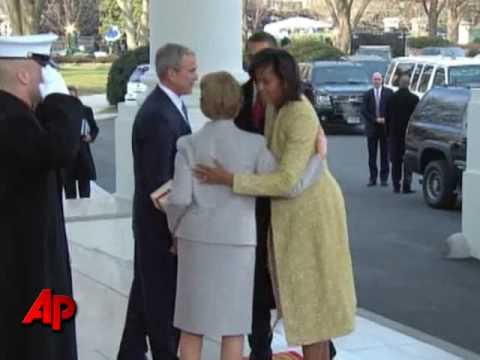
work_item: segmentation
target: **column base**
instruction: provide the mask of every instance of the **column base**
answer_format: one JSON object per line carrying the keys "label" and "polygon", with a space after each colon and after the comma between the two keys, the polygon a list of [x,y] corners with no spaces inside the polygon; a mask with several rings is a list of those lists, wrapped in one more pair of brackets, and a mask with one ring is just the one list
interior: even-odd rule
{"label": "column base", "polygon": [[463,233],[455,233],[449,237],[446,241],[446,247],[444,253],[445,258],[453,260],[458,260],[471,258],[471,250],[468,244],[467,239]]}
{"label": "column base", "polygon": [[122,199],[129,200],[133,200],[134,188],[133,159],[131,143],[132,141],[132,130],[135,117],[139,109],[139,105],[133,102],[129,103],[120,103],[118,106],[118,116],[115,122],[115,151],[116,191],[115,196]]}
{"label": "column base", "polygon": [[480,226],[478,222],[480,211],[480,170],[466,170],[463,176],[463,198],[462,229],[471,254],[475,258],[480,259]]}

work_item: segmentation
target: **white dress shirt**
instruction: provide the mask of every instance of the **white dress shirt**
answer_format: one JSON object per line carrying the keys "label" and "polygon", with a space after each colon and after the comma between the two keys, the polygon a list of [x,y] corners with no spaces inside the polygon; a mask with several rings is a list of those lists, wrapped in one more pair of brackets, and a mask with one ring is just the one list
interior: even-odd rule
{"label": "white dress shirt", "polygon": [[185,122],[189,120],[185,117],[188,115],[183,112],[183,108],[184,104],[182,99],[174,92],[166,86],[159,82],[159,88],[164,91],[179,111],[185,120]]}

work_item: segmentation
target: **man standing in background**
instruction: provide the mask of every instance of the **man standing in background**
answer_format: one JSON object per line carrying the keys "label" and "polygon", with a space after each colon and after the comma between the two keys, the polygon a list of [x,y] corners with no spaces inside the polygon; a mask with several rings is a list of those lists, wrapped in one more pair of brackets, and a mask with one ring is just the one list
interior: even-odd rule
{"label": "man standing in background", "polygon": [[[415,109],[419,101],[419,97],[409,91],[410,77],[407,75],[401,75],[399,82],[399,89],[390,99],[387,104],[386,113],[386,129],[388,137],[389,147],[389,152],[392,165],[392,174],[393,190],[396,194],[400,192],[401,181],[402,183],[402,191],[406,194],[413,192],[411,188],[412,174],[410,170],[404,166],[403,158],[405,151],[405,137],[409,120]],[[402,177],[402,165],[403,167],[403,180]]]}
{"label": "man standing in background", "polygon": [[[91,190],[90,181],[96,180],[96,172],[94,160],[90,148],[90,144],[94,142],[99,133],[99,129],[95,120],[93,111],[90,107],[83,105],[82,120],[82,124],[80,134],[81,144],[79,153],[70,166],[65,169],[65,176],[64,180],[65,194],[66,199],[73,199],[77,198],[77,182],[78,184],[78,191],[80,198],[89,198]],[[75,87],[69,86],[68,89],[71,95],[78,98],[78,91]]]}
{"label": "man standing in background", "polygon": [[369,161],[369,169],[370,175],[368,185],[370,187],[377,185],[378,173],[377,160],[378,148],[380,146],[380,180],[382,186],[388,186],[389,167],[387,136],[385,126],[385,121],[386,105],[389,99],[393,94],[392,90],[383,86],[383,76],[379,73],[374,73],[372,77],[373,88],[364,94],[361,113],[365,121],[365,130],[367,138]]}

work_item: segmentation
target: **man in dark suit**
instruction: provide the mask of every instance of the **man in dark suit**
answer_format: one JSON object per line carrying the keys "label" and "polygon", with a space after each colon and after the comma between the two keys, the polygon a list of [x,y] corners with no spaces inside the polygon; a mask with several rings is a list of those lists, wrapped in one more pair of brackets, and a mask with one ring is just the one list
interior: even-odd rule
{"label": "man in dark suit", "polygon": [[365,121],[365,128],[368,146],[370,178],[368,184],[369,187],[377,185],[378,172],[377,159],[378,147],[380,147],[380,178],[382,186],[388,186],[389,168],[388,153],[387,136],[385,126],[385,119],[386,105],[389,98],[393,95],[393,91],[383,86],[383,76],[379,73],[374,73],[372,77],[373,88],[364,94],[362,108],[362,115]]}
{"label": "man in dark suit", "polygon": [[[257,198],[256,205],[257,238],[253,312],[252,325],[252,332],[248,338],[251,351],[250,360],[272,360],[271,344],[273,337],[271,326],[271,310],[276,307],[267,263],[267,240],[270,221],[270,198]],[[265,105],[255,86],[254,79],[250,78],[242,87],[244,98],[244,102],[241,110],[234,123],[241,129],[247,131],[263,135],[265,118]],[[267,48],[277,47],[276,39],[271,35],[265,32],[259,32],[252,35],[248,40],[246,48],[248,63],[257,52]]]}
{"label": "man in dark suit", "polygon": [[[268,266],[267,241],[270,224],[270,198],[256,198],[257,243],[256,254],[252,332],[248,338],[251,351],[249,360],[271,360],[273,356],[271,346],[273,335],[271,325],[271,310],[275,308],[275,301]],[[244,98],[244,102],[239,114],[235,120],[235,124],[240,129],[262,135],[264,134],[265,116],[266,107],[252,77],[242,87]],[[257,32],[248,39],[246,49],[248,63],[255,54],[264,49],[278,47],[276,39],[267,32]],[[330,352],[332,359],[336,353],[332,342],[330,342]]]}
{"label": "man in dark suit", "polygon": [[407,194],[412,193],[411,186],[412,175],[410,170],[404,167],[403,172],[403,182],[402,179],[402,172],[403,158],[405,151],[405,137],[408,123],[419,101],[419,97],[409,91],[410,77],[407,75],[401,75],[399,82],[399,89],[390,99],[387,104],[386,113],[386,128],[388,137],[390,158],[392,165],[392,175],[393,189],[395,193],[400,193],[400,183],[402,180],[402,191]]}
{"label": "man in dark suit", "polygon": [[[90,143],[93,143],[98,135],[99,129],[94,118],[93,110],[89,107],[84,105],[82,110],[82,125],[80,134],[81,144],[79,153],[70,166],[65,169],[64,176],[64,186],[66,199],[73,199],[77,198],[77,180],[78,182],[78,191],[81,198],[89,198],[91,190],[90,185],[90,180],[96,180],[96,171],[94,162],[90,147]],[[68,89],[71,95],[78,98],[78,91],[74,86],[69,86]]]}
{"label": "man in dark suit", "polygon": [[173,328],[173,321],[176,280],[176,256],[170,251],[173,241],[169,230],[165,213],[160,210],[155,200],[150,197],[154,192],[173,177],[177,138],[191,133],[187,111],[180,96],[190,94],[197,79],[196,57],[192,51],[180,45],[168,44],[158,50],[156,57],[156,71],[160,81],[145,101],[138,113],[133,126],[132,143],[134,163],[135,187],[133,210],[133,228],[135,243],[134,277],[130,294],[125,327],[118,356],[118,360],[145,360],[147,348],[146,337],[148,337],[152,355],[154,360],[171,360],[176,359],[179,337],[178,331]]}

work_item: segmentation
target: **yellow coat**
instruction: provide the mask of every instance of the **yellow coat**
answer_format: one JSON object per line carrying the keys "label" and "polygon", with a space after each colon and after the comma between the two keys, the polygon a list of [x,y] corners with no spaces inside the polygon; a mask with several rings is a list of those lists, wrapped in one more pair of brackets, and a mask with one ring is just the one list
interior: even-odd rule
{"label": "yellow coat", "polygon": [[345,335],[353,331],[356,311],[356,299],[348,237],[345,206],[342,193],[336,181],[327,168],[323,174],[321,180],[307,189],[302,195],[294,199],[283,199],[299,180],[305,169],[309,158],[314,154],[316,138],[319,125],[315,110],[304,96],[301,101],[289,102],[277,112],[271,107],[267,111],[265,134],[269,148],[279,160],[279,168],[275,173],[261,175],[241,174],[235,175],[233,189],[235,193],[249,195],[272,197],[272,240],[273,248],[270,253],[273,265],[274,282],[277,289],[277,300],[283,317],[288,343],[294,345],[306,345]]}

